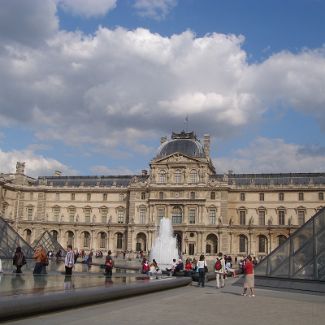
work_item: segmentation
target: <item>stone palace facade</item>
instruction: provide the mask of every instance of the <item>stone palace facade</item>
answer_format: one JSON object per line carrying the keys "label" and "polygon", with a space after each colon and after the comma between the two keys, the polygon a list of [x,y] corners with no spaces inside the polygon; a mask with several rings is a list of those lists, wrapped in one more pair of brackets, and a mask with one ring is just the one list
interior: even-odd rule
{"label": "stone palace facade", "polygon": [[275,248],[320,209],[324,205],[325,173],[242,174],[217,174],[210,158],[210,137],[205,135],[202,144],[192,132],[172,133],[171,139],[162,138],[158,153],[150,163],[150,171],[143,171],[141,175],[117,176],[63,176],[57,171],[54,176],[40,177],[36,179],[24,175],[24,163],[17,163],[15,174],[0,174],[0,215],[14,227],[28,243],[35,241],[47,230],[56,238],[63,247],[70,243],[73,247],[87,251],[93,249],[105,252],[109,249],[116,253],[120,251],[149,251],[157,234],[157,229],[161,218],[166,217],[172,220],[174,231],[177,238],[180,252],[185,256],[196,256],[203,253],[214,258],[219,251],[239,257],[249,253],[258,257],[264,256]]}

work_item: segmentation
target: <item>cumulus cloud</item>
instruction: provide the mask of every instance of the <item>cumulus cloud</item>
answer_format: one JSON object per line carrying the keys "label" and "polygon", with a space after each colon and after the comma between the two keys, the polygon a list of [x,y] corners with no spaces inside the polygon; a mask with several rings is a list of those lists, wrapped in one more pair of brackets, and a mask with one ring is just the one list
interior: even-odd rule
{"label": "cumulus cloud", "polygon": [[157,20],[164,19],[169,13],[177,4],[177,0],[135,0],[135,2],[134,6],[137,10],[138,14],[141,16],[152,18]]}
{"label": "cumulus cloud", "polygon": [[[240,149],[233,152],[231,156],[227,158],[217,158],[213,159],[216,169],[218,173],[227,172],[228,170],[232,170],[236,173],[263,173],[298,172],[324,172],[325,160],[325,155],[324,148],[319,147],[312,150],[310,148],[297,144],[287,143],[282,139],[272,139],[261,137],[259,137],[252,142],[247,148]],[[314,155],[310,153],[314,151]]]}
{"label": "cumulus cloud", "polygon": [[58,4],[63,10],[76,15],[83,16],[87,18],[99,16],[105,16],[107,13],[115,8],[117,0],[90,0],[92,1],[86,0],[56,0]]}
{"label": "cumulus cloud", "polygon": [[25,170],[25,174],[32,177],[37,177],[40,175],[52,175],[55,170],[59,170],[67,175],[76,173],[76,171],[72,169],[55,159],[45,157],[41,155],[36,154],[32,147],[19,151],[18,150],[8,151],[4,151],[0,149],[0,171],[4,173],[11,173],[15,172],[15,167],[17,161],[26,163]]}
{"label": "cumulus cloud", "polygon": [[[285,52],[278,53],[259,63],[249,64],[243,47],[244,37],[214,33],[199,37],[190,31],[166,37],[142,28],[134,30],[99,28],[94,35],[58,30],[55,1],[6,1],[0,9],[5,20],[0,19],[0,26],[9,26],[21,16],[24,7],[35,19],[38,28],[33,33],[34,23],[22,18],[20,28],[6,33],[1,30],[0,57],[0,126],[6,127],[23,125],[32,130],[40,141],[55,140],[72,146],[89,145],[90,151],[101,151],[111,154],[121,155],[120,147],[128,154],[134,152],[143,154],[153,151],[144,141],[182,128],[185,117],[189,115],[190,125],[199,135],[210,133],[212,137],[224,138],[235,134],[240,130],[250,127],[278,102],[317,118],[325,131],[325,49],[305,50],[296,54]],[[34,47],[29,46],[34,38],[39,41]],[[148,3],[137,1],[138,5]]]}
{"label": "cumulus cloud", "polygon": [[23,0],[25,1],[17,0],[12,0],[8,1],[2,1],[0,8],[0,41],[10,44],[13,42],[18,42],[25,45],[34,46],[42,44],[50,37],[54,35],[58,30],[59,23],[56,14],[56,5],[54,0]]}

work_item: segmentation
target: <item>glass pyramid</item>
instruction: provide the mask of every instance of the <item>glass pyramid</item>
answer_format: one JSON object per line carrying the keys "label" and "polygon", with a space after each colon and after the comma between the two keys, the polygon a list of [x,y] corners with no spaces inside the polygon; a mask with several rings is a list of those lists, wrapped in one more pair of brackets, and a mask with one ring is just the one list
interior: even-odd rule
{"label": "glass pyramid", "polygon": [[325,281],[325,207],[318,212],[282,244],[267,256],[256,266],[255,275],[268,276],[278,278],[299,279]]}
{"label": "glass pyramid", "polygon": [[66,253],[64,249],[52,235],[47,231],[45,231],[41,236],[40,238],[34,241],[33,246],[35,248],[40,245],[42,245],[48,254],[49,251],[52,251],[55,255],[60,249],[63,257]]}
{"label": "glass pyramid", "polygon": [[20,246],[26,258],[32,258],[34,250],[1,216],[0,218],[0,258],[12,258],[14,254],[17,247]]}

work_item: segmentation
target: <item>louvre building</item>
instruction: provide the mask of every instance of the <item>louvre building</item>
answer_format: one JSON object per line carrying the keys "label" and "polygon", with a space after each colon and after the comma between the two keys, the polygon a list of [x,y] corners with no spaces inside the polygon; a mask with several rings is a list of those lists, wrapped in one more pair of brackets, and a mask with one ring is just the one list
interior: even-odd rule
{"label": "louvre building", "polygon": [[210,137],[206,135],[201,143],[193,133],[172,133],[171,139],[162,138],[157,154],[150,162],[150,171],[143,171],[141,175],[109,176],[63,176],[57,171],[54,176],[44,176],[34,179],[24,174],[25,164],[18,161],[15,174],[0,174],[0,214],[27,242],[32,243],[38,239],[47,231],[53,235],[63,247],[70,243],[75,248],[87,250],[93,249],[105,252],[109,249],[116,253],[123,251],[149,251],[156,236],[160,219],[166,217],[171,219],[180,250],[183,255],[196,256],[202,253],[213,257],[220,251],[238,258],[249,253],[257,257],[263,257],[273,250],[324,206],[325,173],[238,174],[231,173],[218,174],[210,158]]}

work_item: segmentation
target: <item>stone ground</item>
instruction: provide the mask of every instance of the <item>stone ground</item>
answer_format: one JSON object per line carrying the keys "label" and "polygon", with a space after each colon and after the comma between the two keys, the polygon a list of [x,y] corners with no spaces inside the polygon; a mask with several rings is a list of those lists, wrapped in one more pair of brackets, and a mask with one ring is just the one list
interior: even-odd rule
{"label": "stone ground", "polygon": [[231,285],[233,280],[228,278],[225,289],[215,289],[215,281],[210,281],[205,288],[199,288],[195,285],[115,301],[32,317],[5,323],[6,324],[22,324],[27,325],[44,324],[48,325],[55,324],[89,324],[93,325],[98,324],[127,324],[144,325],[148,324],[181,325],[201,324],[244,325],[260,324],[303,325],[325,324],[325,296],[309,294],[305,292],[256,289],[256,297],[241,297],[241,287]]}

